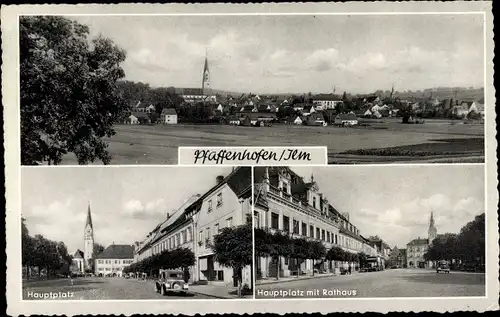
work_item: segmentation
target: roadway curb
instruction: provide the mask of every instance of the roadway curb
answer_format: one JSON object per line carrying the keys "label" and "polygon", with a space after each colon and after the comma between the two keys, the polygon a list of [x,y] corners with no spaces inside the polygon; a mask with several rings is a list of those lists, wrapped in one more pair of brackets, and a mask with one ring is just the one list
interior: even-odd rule
{"label": "roadway curb", "polygon": [[191,293],[204,296],[207,296],[218,299],[234,299],[231,297],[226,297],[218,296],[210,294],[200,292],[188,291]]}
{"label": "roadway curb", "polygon": [[275,284],[286,283],[290,282],[306,280],[317,279],[325,278],[330,277],[339,276],[337,275],[329,275],[327,276],[319,276],[304,278],[299,278],[287,280],[277,280],[272,282],[260,283],[256,283],[256,286],[262,286],[270,284]]}

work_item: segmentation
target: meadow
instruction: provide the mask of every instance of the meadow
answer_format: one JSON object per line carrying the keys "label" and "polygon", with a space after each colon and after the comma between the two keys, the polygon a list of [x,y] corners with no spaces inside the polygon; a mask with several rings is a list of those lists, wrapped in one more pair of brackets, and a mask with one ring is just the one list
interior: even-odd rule
{"label": "meadow", "polygon": [[[428,120],[423,124],[402,124],[400,119],[368,120],[368,126],[355,127],[276,125],[269,127],[250,127],[223,125],[115,125],[116,135],[107,139],[109,143],[109,150],[113,156],[112,164],[177,164],[178,146],[327,146],[328,150],[329,164],[383,163],[432,162],[441,163],[484,162],[484,124],[466,124],[444,120]],[[63,164],[77,164],[73,154],[69,154],[64,157]]]}

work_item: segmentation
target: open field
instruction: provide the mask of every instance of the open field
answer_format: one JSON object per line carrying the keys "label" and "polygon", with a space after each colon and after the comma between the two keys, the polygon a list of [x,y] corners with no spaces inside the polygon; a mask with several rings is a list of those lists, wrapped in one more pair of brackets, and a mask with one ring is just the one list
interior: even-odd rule
{"label": "open field", "polygon": [[[479,124],[472,125],[458,123],[452,124],[447,120],[426,120],[426,124],[401,124],[400,119],[369,122],[371,126],[347,127],[327,127],[284,125],[276,125],[264,128],[222,125],[119,125],[115,127],[116,135],[108,139],[109,149],[113,156],[112,164],[177,164],[178,146],[328,146],[329,164],[376,163],[439,162],[444,163],[484,162],[484,126]],[[78,164],[73,154],[67,154],[63,160],[63,164]]]}

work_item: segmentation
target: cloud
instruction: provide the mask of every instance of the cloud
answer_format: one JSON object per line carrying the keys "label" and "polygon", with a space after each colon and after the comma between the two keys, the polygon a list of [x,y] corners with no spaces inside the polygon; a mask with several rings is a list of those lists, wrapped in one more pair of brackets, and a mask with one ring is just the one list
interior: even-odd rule
{"label": "cloud", "polygon": [[474,219],[475,216],[484,212],[484,204],[479,200],[473,197],[464,197],[454,202],[449,196],[440,193],[436,193],[430,196],[417,198],[406,203],[380,210],[376,208],[361,208],[356,214],[355,222],[362,231],[367,235],[379,235],[391,245],[396,244],[399,246],[404,246],[412,239],[419,237],[426,237],[429,221],[431,210],[434,214],[435,224],[439,233],[447,233],[445,232],[457,233],[465,224]]}
{"label": "cloud", "polygon": [[168,212],[165,200],[163,199],[159,199],[151,201],[144,203],[136,199],[132,199],[124,203],[123,207],[126,215],[133,219],[142,220],[159,219]]}
{"label": "cloud", "polygon": [[324,49],[317,50],[308,55],[305,59],[305,66],[320,72],[329,70],[333,68],[337,65],[339,57],[339,51],[334,48],[330,48]]}

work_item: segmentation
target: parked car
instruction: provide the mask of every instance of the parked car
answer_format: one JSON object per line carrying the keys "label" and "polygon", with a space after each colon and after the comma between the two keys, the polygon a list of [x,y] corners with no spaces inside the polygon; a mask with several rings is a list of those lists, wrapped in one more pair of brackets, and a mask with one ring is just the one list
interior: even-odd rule
{"label": "parked car", "polygon": [[155,282],[155,290],[165,296],[169,292],[173,292],[178,293],[187,294],[189,288],[188,284],[184,280],[184,273],[180,270],[159,270],[159,278]]}
{"label": "parked car", "polygon": [[450,273],[450,268],[448,264],[444,263],[441,263],[437,265],[436,272],[439,273],[443,272],[444,273]]}

